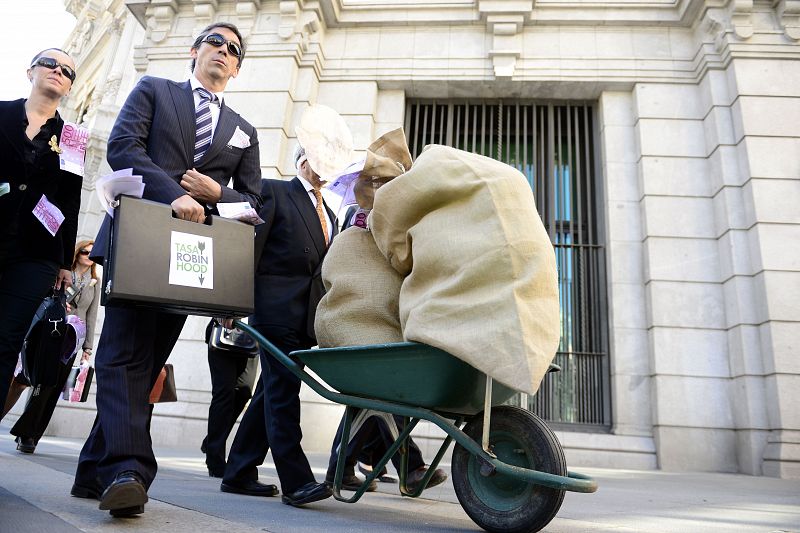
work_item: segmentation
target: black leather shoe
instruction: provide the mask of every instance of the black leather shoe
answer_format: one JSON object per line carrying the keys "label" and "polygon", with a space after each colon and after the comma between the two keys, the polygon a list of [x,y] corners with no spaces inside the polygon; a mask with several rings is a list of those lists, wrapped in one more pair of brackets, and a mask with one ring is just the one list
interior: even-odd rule
{"label": "black leather shoe", "polygon": [[279,492],[277,486],[272,484],[264,484],[254,480],[248,480],[244,481],[223,481],[220,486],[220,490],[224,492],[247,495],[253,496],[270,497],[276,496]]}
{"label": "black leather shoe", "polygon": [[114,480],[105,490],[101,496],[99,510],[109,510],[111,515],[115,517],[130,517],[144,512],[144,505],[148,500],[147,491],[143,479],[140,474],[134,471],[124,471],[116,476]]}
{"label": "black leather shoe", "polygon": [[33,454],[35,450],[37,443],[35,439],[30,437],[17,437],[16,439],[17,445],[16,449],[22,453],[29,454]]}
{"label": "black leather shoe", "polygon": [[117,518],[127,518],[144,513],[144,505],[142,505],[110,510],[111,516]]}
{"label": "black leather shoe", "polygon": [[80,484],[76,481],[72,487],[70,493],[73,497],[88,499],[94,499],[99,500],[103,492],[102,486],[100,484],[98,480],[93,484]]}
{"label": "black leather shoe", "polygon": [[[342,481],[342,490],[355,491],[360,489],[363,483],[363,481],[354,474],[344,474]],[[374,479],[366,489],[366,492],[373,492],[377,490],[377,483]],[[326,480],[325,483],[332,488],[334,481],[334,476],[326,476]]]}
{"label": "black leather shoe", "polygon": [[331,489],[324,483],[309,482],[291,493],[282,495],[282,503],[296,507],[328,498],[332,495]]}
{"label": "black leather shoe", "polygon": [[224,476],[224,469],[220,470],[221,469],[215,469],[209,468],[208,471],[209,477],[216,478],[223,478]]}

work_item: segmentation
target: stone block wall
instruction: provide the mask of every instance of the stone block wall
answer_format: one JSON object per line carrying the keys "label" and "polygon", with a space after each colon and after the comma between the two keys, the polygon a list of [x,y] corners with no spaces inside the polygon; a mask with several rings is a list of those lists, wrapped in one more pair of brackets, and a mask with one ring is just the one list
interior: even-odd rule
{"label": "stone block wall", "polygon": [[[145,74],[180,79],[188,75],[186,52],[198,30],[215,19],[236,22],[250,41],[241,74],[227,86],[225,101],[258,128],[263,177],[293,177],[294,128],[306,107],[317,102],[335,108],[351,126],[357,151],[387,131],[403,125],[407,98],[531,99],[596,101],[597,146],[608,277],[612,428],[608,434],[559,432],[571,464],[800,476],[800,361],[795,354],[800,338],[800,246],[800,208],[800,57],[796,1],[655,1],[618,4],[489,0],[431,5],[424,0],[385,3],[290,0],[253,2],[172,0],[132,1],[106,1],[120,32],[107,31],[113,21],[95,12],[98,2],[69,2],[80,22],[72,41],[83,42],[92,85],[101,96],[93,108],[92,170],[104,172],[104,144],[116,112],[138,77]],[[173,356],[182,402],[156,407],[153,438],[160,443],[202,439],[210,387],[200,329],[202,318],[190,321]],[[327,450],[342,409],[302,389],[304,444],[309,450]],[[60,407],[51,430],[60,434],[80,432],[92,422],[89,405]],[[92,235],[100,221],[91,178],[86,182],[81,235]],[[429,455],[441,438],[440,430],[422,423],[415,433]],[[90,87],[76,91],[67,108],[76,110]]]}

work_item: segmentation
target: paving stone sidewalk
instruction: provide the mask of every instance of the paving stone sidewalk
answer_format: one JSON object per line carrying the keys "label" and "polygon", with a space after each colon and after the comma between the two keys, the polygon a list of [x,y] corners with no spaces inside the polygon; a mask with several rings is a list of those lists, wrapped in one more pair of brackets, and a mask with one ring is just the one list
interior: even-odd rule
{"label": "paving stone sidewalk", "polygon": [[[449,481],[416,499],[399,497],[396,485],[380,483],[379,492],[367,494],[359,503],[349,505],[331,499],[298,510],[282,504],[279,498],[255,498],[219,492],[219,480],[207,477],[202,454],[196,449],[157,449],[160,471],[152,487],[145,515],[132,519],[115,519],[97,509],[97,503],[68,496],[81,440],[44,437],[34,455],[19,454],[5,424],[0,427],[0,533],[45,532],[49,533],[126,531],[170,533],[329,532],[379,531],[383,533],[422,531],[480,531],[461,508]],[[552,533],[605,532],[685,533],[690,532],[800,532],[800,481],[738,475],[632,471],[574,467],[597,478],[601,489],[595,494],[568,494],[558,515],[545,530]],[[309,458],[318,479],[323,479],[327,456],[313,453]],[[270,457],[260,471],[262,481],[278,483]]]}

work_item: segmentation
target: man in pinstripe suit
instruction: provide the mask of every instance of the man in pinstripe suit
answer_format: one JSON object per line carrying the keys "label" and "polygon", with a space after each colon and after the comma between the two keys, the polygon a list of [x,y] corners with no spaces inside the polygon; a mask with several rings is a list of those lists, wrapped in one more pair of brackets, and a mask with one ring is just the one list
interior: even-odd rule
{"label": "man in pinstripe suit", "polygon": [[[233,24],[215,23],[203,30],[190,49],[193,77],[182,83],[145,76],[133,90],[121,110],[109,138],[107,154],[108,162],[113,169],[133,168],[134,173],[142,175],[145,184],[144,198],[170,205],[179,218],[201,223],[219,202],[248,201],[257,210],[260,206],[260,165],[256,130],[225,104],[223,92],[229,79],[237,75],[244,55],[244,42]],[[72,496],[100,499],[100,510],[109,510],[113,516],[128,516],[143,513],[148,491],[157,469],[149,431],[151,408],[148,402],[149,392],[180,334],[187,316],[148,310],[108,307],[96,355],[97,393],[97,419],[81,452]],[[108,252],[110,218],[106,217],[96,239],[93,256],[100,263]],[[226,187],[232,178],[233,188]]]}

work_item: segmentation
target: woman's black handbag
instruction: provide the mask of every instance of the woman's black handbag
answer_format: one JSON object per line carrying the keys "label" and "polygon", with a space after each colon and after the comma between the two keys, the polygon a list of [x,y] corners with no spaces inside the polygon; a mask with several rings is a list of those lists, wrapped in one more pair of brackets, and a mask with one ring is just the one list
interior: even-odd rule
{"label": "woman's black handbag", "polygon": [[51,295],[45,298],[37,310],[24,342],[21,354],[24,374],[32,386],[38,385],[51,387],[59,385],[58,378],[63,351],[71,344],[73,347],[76,341],[74,329],[67,326],[66,315],[66,299],[63,291],[53,291]]}
{"label": "woman's black handbag", "polygon": [[252,358],[258,355],[259,350],[256,341],[246,333],[237,328],[228,329],[215,322],[211,328],[209,336],[209,346],[213,349],[224,353],[231,356]]}

